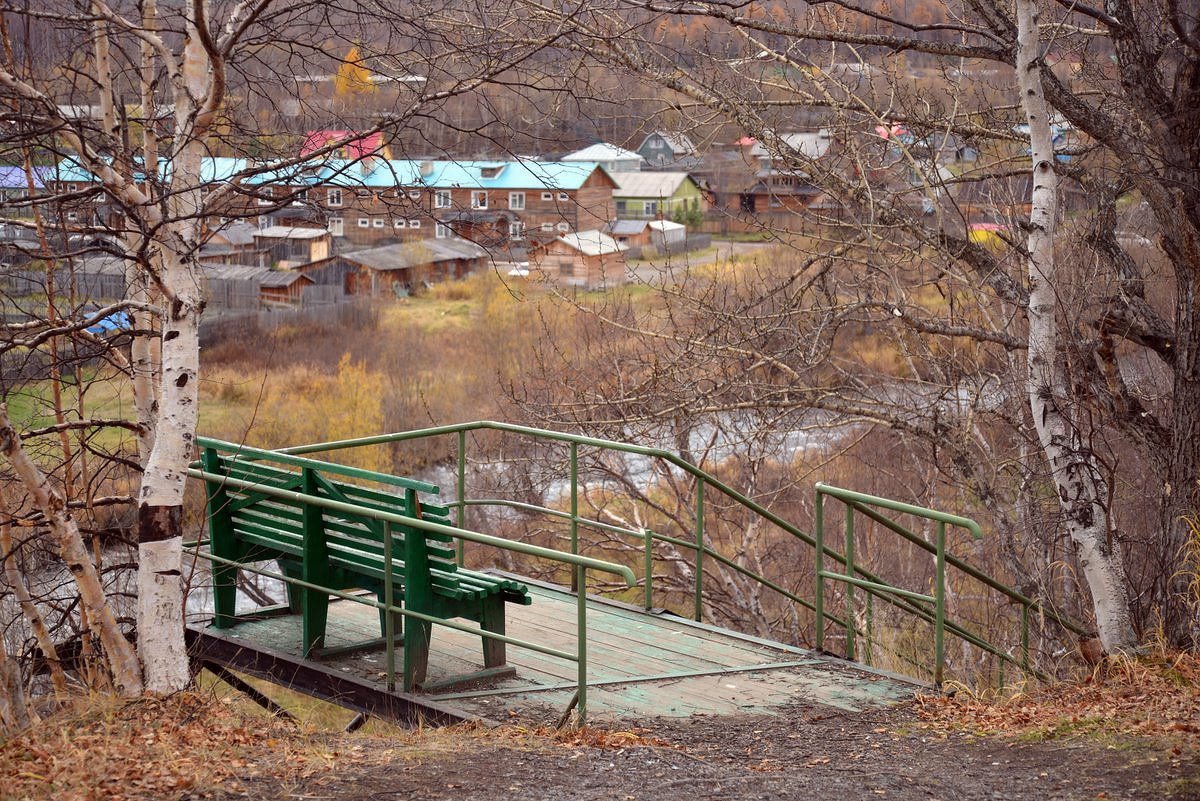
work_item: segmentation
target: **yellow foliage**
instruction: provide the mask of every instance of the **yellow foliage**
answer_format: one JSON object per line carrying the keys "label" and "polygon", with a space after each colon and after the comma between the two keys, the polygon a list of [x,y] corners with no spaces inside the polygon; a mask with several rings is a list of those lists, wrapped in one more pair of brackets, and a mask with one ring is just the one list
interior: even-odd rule
{"label": "yellow foliage", "polygon": [[371,80],[371,74],[365,65],[361,57],[357,46],[352,46],[339,66],[335,79],[335,94],[340,97],[350,95],[377,92],[378,88]]}

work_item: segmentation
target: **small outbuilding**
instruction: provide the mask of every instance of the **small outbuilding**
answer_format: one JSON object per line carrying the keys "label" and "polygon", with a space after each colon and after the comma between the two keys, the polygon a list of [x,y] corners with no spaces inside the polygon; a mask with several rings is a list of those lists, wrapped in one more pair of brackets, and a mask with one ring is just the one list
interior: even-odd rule
{"label": "small outbuilding", "polygon": [[548,280],[564,285],[579,286],[591,289],[624,283],[626,279],[624,252],[630,249],[605,233],[595,229],[565,234],[537,248],[531,255],[531,264],[543,273]]}
{"label": "small outbuilding", "polygon": [[461,238],[421,240],[344,253],[303,267],[302,271],[321,284],[337,281],[343,285],[346,294],[377,296],[384,295],[407,295],[421,285],[460,278],[486,267],[490,259],[489,252],[479,245]]}

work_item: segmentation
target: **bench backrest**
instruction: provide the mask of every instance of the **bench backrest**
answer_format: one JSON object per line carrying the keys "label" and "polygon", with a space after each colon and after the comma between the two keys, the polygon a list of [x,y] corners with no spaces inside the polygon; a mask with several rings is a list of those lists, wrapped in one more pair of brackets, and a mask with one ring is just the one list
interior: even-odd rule
{"label": "bench backrest", "polygon": [[[213,537],[229,536],[302,559],[321,556],[341,566],[375,573],[382,569],[385,522],[370,517],[305,503],[303,498],[280,498],[210,478],[207,483]],[[230,446],[236,451],[210,446],[204,448],[202,459],[205,471],[264,487],[290,491],[352,504],[361,508],[394,513],[449,525],[448,509],[428,498],[438,491],[435,485],[291,456],[274,465],[273,452]],[[457,572],[456,555],[449,536],[392,525],[393,561],[401,570],[405,559],[406,539],[414,534],[422,538],[429,569],[448,575]],[[387,489],[378,489],[339,480],[346,472],[387,482]]]}

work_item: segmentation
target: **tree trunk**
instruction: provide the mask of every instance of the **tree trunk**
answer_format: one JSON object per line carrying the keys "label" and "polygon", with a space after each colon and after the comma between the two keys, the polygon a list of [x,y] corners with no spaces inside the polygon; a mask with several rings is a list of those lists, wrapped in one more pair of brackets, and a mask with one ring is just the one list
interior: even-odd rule
{"label": "tree trunk", "polygon": [[1029,303],[1028,312],[1027,390],[1034,424],[1050,468],[1064,520],[1092,597],[1100,639],[1107,652],[1135,645],[1136,641],[1131,623],[1127,586],[1119,544],[1113,541],[1107,482],[1093,453],[1089,450],[1070,414],[1069,386],[1061,366],[1056,300],[1058,278],[1054,252],[1057,210],[1057,186],[1049,111],[1042,90],[1041,44],[1037,27],[1038,14],[1035,0],[1017,0],[1018,43],[1017,74],[1023,111],[1030,127],[1033,185],[1028,252]]}
{"label": "tree trunk", "polygon": [[107,602],[98,573],[90,558],[75,521],[67,512],[66,504],[62,496],[50,487],[45,477],[24,451],[17,433],[9,421],[6,406],[0,403],[0,451],[11,463],[18,477],[43,515],[59,547],[61,555],[72,575],[79,590],[81,602],[99,633],[116,688],[122,695],[133,696],[140,694],[143,688],[137,656],[129,642],[125,639]]}
{"label": "tree trunk", "polygon": [[0,560],[6,580],[17,600],[49,668],[53,687],[57,693],[65,693],[67,689],[66,678],[53,641],[43,618],[25,585],[24,578],[17,564],[17,546],[11,535],[10,514],[6,500],[0,491],[0,545]]}

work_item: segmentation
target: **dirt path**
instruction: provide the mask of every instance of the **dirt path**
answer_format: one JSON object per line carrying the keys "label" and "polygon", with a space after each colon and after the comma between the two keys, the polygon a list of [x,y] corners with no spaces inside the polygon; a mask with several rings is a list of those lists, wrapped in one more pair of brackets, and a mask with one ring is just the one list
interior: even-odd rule
{"label": "dirt path", "polygon": [[642,799],[800,799],[932,801],[1091,799],[1166,800],[1200,799],[1200,765],[1190,751],[1175,756],[1169,749],[1111,731],[1085,741],[1066,740],[1015,742],[923,728],[910,704],[879,713],[839,714],[826,707],[798,706],[772,717],[660,719],[615,728],[587,743],[526,734],[518,726],[487,733],[432,734],[401,742],[379,737],[330,741],[347,759],[331,755],[328,771],[286,784],[265,775],[226,786],[215,798],[372,800],[379,799],[452,799],[464,801],[504,799],[626,801]]}

